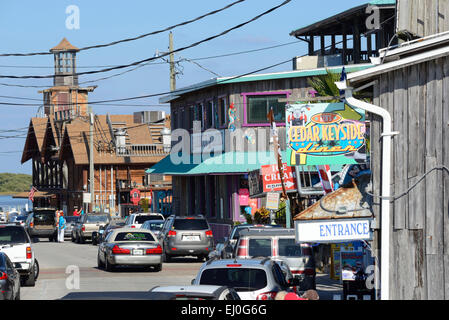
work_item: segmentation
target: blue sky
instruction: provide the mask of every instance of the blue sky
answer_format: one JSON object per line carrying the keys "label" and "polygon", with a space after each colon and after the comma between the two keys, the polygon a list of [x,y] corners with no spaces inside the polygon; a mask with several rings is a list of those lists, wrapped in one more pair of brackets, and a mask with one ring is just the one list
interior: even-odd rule
{"label": "blue sky", "polygon": [[[53,0],[0,0],[0,53],[19,53],[48,51],[65,37],[75,46],[82,47],[110,42],[161,29],[225,6],[234,0],[191,0],[154,1],[142,0],[123,1]],[[294,0],[289,4],[258,20],[226,35],[175,55],[176,59],[184,58],[193,59],[262,48],[297,41],[288,34],[294,30],[358,5],[368,2],[368,0],[346,0],[342,1],[328,0],[312,1]],[[90,84],[99,86],[89,97],[90,101],[115,99],[169,91],[169,65],[158,60],[158,64],[149,65],[120,76]],[[283,0],[248,0],[221,13],[173,30],[175,49],[211,36],[252,18],[262,12],[283,2]],[[168,32],[110,47],[80,52],[77,57],[78,72],[100,69],[94,66],[120,65],[152,57],[157,51],[168,51]],[[221,76],[232,76],[246,73],[307,53],[305,43],[299,42],[273,49],[229,57],[196,61],[206,68]],[[53,55],[28,57],[0,57],[0,75],[45,75],[53,73]],[[1,139],[5,134],[0,132],[0,172],[31,173],[30,161],[21,166],[20,162],[25,138]],[[0,105],[0,111],[3,127],[0,131],[27,127],[30,119],[36,115],[38,106],[24,107]],[[183,62],[178,69],[183,72],[177,78],[177,88],[191,85],[215,77],[215,75],[190,62]],[[129,102],[141,105],[156,105],[151,107],[95,106],[94,111],[99,114],[131,114],[136,111],[151,110],[169,110],[165,107],[157,106],[159,97]],[[19,88],[0,85],[0,96],[8,96],[41,99],[40,88]],[[80,28],[71,30],[66,28],[66,8],[71,5],[77,5],[80,11]],[[24,80],[0,79],[1,83],[51,87],[52,79],[28,79]],[[98,74],[81,76],[80,81],[94,80],[124,71],[119,70]],[[291,62],[263,72],[289,71],[292,67]],[[32,101],[0,98],[1,103],[35,103]]]}

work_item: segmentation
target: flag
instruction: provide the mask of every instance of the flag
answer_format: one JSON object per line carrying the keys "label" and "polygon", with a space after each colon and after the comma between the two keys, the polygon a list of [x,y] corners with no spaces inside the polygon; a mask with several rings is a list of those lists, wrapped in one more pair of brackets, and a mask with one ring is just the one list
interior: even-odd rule
{"label": "flag", "polygon": [[329,165],[318,165],[317,168],[320,178],[325,194],[331,193],[334,189],[332,181],[332,177]]}
{"label": "flag", "polygon": [[29,197],[28,197],[31,202],[35,201],[34,200],[34,195],[37,190],[34,186],[33,186],[30,191],[29,193]]}
{"label": "flag", "polygon": [[[340,81],[346,81],[347,79],[347,73],[346,75],[345,67],[343,66],[341,74]],[[343,90],[338,91],[340,92],[340,96],[344,95],[345,93],[345,91]]]}

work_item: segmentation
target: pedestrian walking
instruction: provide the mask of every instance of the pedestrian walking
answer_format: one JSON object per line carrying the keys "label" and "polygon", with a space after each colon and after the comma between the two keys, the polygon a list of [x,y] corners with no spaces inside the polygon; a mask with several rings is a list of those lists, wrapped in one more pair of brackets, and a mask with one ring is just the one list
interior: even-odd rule
{"label": "pedestrian walking", "polygon": [[63,215],[63,213],[61,210],[58,224],[58,242],[64,242],[64,231],[66,227],[66,223],[65,219]]}

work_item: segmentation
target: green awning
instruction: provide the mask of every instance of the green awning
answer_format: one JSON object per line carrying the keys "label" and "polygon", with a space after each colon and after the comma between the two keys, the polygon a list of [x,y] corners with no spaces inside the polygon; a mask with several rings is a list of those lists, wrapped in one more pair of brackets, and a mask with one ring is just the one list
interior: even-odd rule
{"label": "green awning", "polygon": [[[190,158],[185,159],[187,163],[177,163],[182,159],[172,159],[177,162],[173,163],[170,155],[164,158],[150,168],[146,170],[147,174],[183,175],[192,175],[190,176],[203,175],[236,174],[247,173],[261,168],[261,166],[268,165],[276,163],[273,152],[227,152],[212,157],[200,160],[199,155],[195,156],[191,155]],[[342,166],[331,166],[331,170],[335,172],[340,171]],[[317,171],[314,166],[304,167],[305,171]],[[285,152],[283,152],[283,159],[285,159]]]}

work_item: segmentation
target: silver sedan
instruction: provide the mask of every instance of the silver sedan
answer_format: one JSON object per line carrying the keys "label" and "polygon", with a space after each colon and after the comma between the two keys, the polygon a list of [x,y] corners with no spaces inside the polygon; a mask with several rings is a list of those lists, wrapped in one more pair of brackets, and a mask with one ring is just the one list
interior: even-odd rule
{"label": "silver sedan", "polygon": [[130,228],[120,228],[109,233],[104,241],[99,246],[97,259],[99,268],[104,268],[108,271],[112,271],[117,266],[145,266],[152,267],[156,271],[162,271],[162,249],[154,234],[149,230]]}

